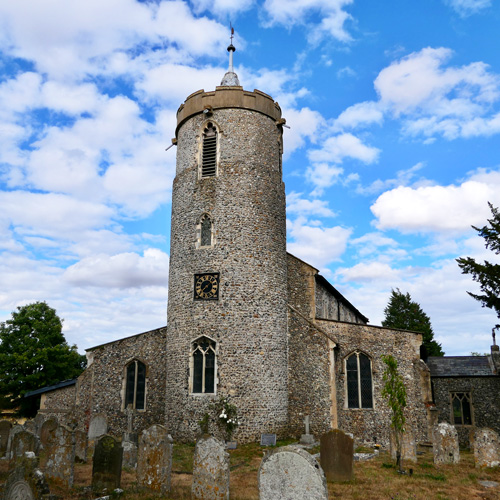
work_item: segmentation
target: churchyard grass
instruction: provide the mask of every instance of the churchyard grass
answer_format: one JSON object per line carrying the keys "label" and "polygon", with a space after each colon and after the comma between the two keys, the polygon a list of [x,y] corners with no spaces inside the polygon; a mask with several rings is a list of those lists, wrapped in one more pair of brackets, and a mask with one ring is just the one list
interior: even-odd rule
{"label": "churchyard grass", "polygon": [[[418,456],[418,464],[403,464],[405,470],[413,469],[413,474],[399,474],[388,453],[383,452],[373,460],[354,463],[354,479],[348,482],[328,484],[329,497],[347,500],[498,500],[500,496],[500,487],[486,489],[479,481],[495,481],[500,483],[500,468],[475,469],[473,454],[468,451],[461,451],[459,464],[451,465],[434,465],[431,449],[425,449],[424,453]],[[257,476],[259,465],[267,449],[256,444],[238,445],[238,449],[229,451],[231,458],[231,500],[258,500]],[[190,498],[191,475],[194,446],[190,444],[174,444],[172,490],[170,495],[163,499],[181,500]],[[52,484],[52,492],[62,499],[75,500],[89,500],[95,498],[87,488],[91,483],[92,468],[90,464],[75,464],[75,486],[69,491]],[[152,500],[160,497],[138,487],[134,469],[124,469],[121,484],[124,494],[120,497],[127,500]],[[5,483],[8,473],[6,460],[0,460],[0,484]],[[278,445],[285,445],[291,442],[279,442]]]}

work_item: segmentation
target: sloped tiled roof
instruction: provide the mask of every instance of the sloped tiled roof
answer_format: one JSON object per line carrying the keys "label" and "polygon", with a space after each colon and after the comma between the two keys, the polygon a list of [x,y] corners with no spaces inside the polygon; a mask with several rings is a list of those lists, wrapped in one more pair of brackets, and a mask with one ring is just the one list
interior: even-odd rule
{"label": "sloped tiled roof", "polygon": [[430,370],[431,377],[464,377],[495,376],[492,371],[489,361],[488,356],[447,356],[443,357],[428,357],[426,362]]}

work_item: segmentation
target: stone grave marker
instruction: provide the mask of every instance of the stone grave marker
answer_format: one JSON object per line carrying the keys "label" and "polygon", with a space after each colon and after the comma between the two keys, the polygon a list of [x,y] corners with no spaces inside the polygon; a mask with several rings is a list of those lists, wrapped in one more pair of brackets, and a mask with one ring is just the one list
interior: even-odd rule
{"label": "stone grave marker", "polygon": [[20,457],[15,468],[8,477],[3,489],[2,500],[38,500],[51,498],[50,491],[42,471],[37,468],[37,461],[36,457],[25,457]]}
{"label": "stone grave marker", "polygon": [[475,465],[477,468],[492,467],[496,467],[500,466],[500,443],[498,434],[492,429],[485,428],[483,429],[477,429],[474,436],[474,445],[473,443]]}
{"label": "stone grave marker", "polygon": [[327,481],[350,481],[353,477],[354,447],[354,442],[352,438],[339,429],[334,429],[322,435],[320,441],[320,463],[326,477]]}
{"label": "stone grave marker", "polygon": [[92,489],[97,492],[105,492],[110,493],[120,487],[123,449],[121,445],[116,439],[109,435],[105,435],[98,439],[95,448],[93,457],[92,480]]}
{"label": "stone grave marker", "polygon": [[454,426],[447,423],[441,423],[436,425],[433,432],[433,447],[434,463],[439,464],[447,464],[458,463],[460,459],[458,435]]}
{"label": "stone grave marker", "polygon": [[7,420],[0,420],[0,458],[5,456],[7,452],[7,447],[9,439],[9,435],[12,427],[12,423]]}
{"label": "stone grave marker", "polygon": [[314,442],[314,436],[310,434],[310,420],[309,415],[306,415],[304,420],[305,430],[305,434],[302,434],[300,441],[301,444],[306,445],[312,445]]}
{"label": "stone grave marker", "polygon": [[82,463],[87,463],[87,433],[81,430],[75,430],[75,460]]}
{"label": "stone grave marker", "polygon": [[88,438],[90,440],[94,440],[106,434],[108,430],[107,419],[105,415],[97,414],[92,417],[89,425]]}
{"label": "stone grave marker", "polygon": [[60,484],[68,488],[72,487],[74,478],[75,446],[75,437],[73,432],[65,426],[58,424],[57,420],[53,419],[49,419],[43,423],[40,433],[40,440],[42,444],[42,449],[40,453],[40,468],[46,473],[47,477],[56,481]]}
{"label": "stone grave marker", "polygon": [[328,500],[327,484],[324,472],[314,457],[304,450],[293,446],[284,446],[276,449],[264,457],[260,465],[258,475],[259,496],[260,500]]}
{"label": "stone grave marker", "polygon": [[23,426],[25,429],[26,430],[32,433],[36,434],[36,425],[34,421],[34,420],[29,419],[24,422]]}
{"label": "stone grave marker", "polygon": [[11,459],[11,452],[13,440],[15,435],[20,432],[24,431],[24,427],[18,424],[15,424],[11,429],[9,434],[7,446],[6,458],[9,460]]}
{"label": "stone grave marker", "polygon": [[[408,430],[402,434],[402,462],[408,462],[417,463],[417,445],[414,436],[410,430]],[[397,455],[397,450],[395,436],[393,429],[391,429],[390,436],[390,446],[391,458],[396,461]]]}
{"label": "stone grave marker", "polygon": [[197,441],[194,455],[192,489],[192,498],[200,500],[229,500],[229,481],[230,477],[229,460],[229,455],[225,449],[225,444],[210,435],[205,435]]}
{"label": "stone grave marker", "polygon": [[172,456],[173,452],[173,441],[166,428],[160,425],[154,425],[143,431],[139,439],[139,443],[137,467],[137,481],[141,485],[164,494],[170,491],[171,485]]}
{"label": "stone grave marker", "polygon": [[275,446],[276,444],[276,434],[261,434],[261,438],[260,445],[263,446]]}
{"label": "stone grave marker", "polygon": [[11,443],[10,454],[11,467],[15,464],[17,457],[23,457],[26,452],[30,451],[38,456],[40,445],[39,437],[32,433],[21,428],[21,430],[14,433]]}

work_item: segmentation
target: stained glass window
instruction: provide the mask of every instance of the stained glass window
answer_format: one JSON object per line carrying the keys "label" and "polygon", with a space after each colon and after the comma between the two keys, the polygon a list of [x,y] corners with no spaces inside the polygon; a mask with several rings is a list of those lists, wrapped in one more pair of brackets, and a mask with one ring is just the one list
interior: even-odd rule
{"label": "stained glass window", "polygon": [[215,346],[215,342],[205,337],[202,337],[192,343],[192,393],[215,393],[215,369],[216,363]]}

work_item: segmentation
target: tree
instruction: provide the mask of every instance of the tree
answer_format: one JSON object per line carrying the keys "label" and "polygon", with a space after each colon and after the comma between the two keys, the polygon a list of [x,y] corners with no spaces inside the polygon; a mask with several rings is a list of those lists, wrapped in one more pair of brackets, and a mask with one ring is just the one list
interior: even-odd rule
{"label": "tree", "polygon": [[428,356],[443,356],[444,354],[440,343],[434,340],[434,334],[429,316],[423,311],[419,304],[413,301],[409,293],[404,294],[398,289],[392,291],[388,304],[384,310],[385,318],[382,322],[382,326],[419,332],[423,334],[423,344]]}
{"label": "tree", "polygon": [[[473,280],[479,283],[482,294],[475,294],[471,292],[466,292],[472,297],[482,303],[482,306],[494,310],[500,320],[500,264],[494,264],[487,261],[483,263],[479,263],[474,259],[469,256],[464,258],[458,258],[457,262],[462,271],[462,274],[470,274]],[[492,213],[492,218],[487,220],[488,224],[480,228],[472,226],[485,241],[485,247],[500,256],[500,211],[490,203],[488,204]],[[500,323],[493,328],[493,334],[495,329],[500,329]]]}
{"label": "tree", "polygon": [[44,302],[37,302],[17,308],[12,314],[12,318],[0,324],[0,405],[4,408],[17,409],[17,413],[21,416],[30,417],[34,415],[38,407],[38,401],[34,398],[23,398],[27,392],[56,383],[63,380],[77,377],[85,367],[85,357],[79,354],[75,345],[69,347],[62,332],[62,321],[54,310]]}
{"label": "tree", "polygon": [[405,430],[406,419],[404,414],[404,410],[406,406],[406,391],[402,375],[399,373],[396,359],[391,355],[386,355],[381,357],[386,366],[383,376],[384,386],[381,394],[387,400],[388,406],[392,409],[391,426],[394,431],[396,446],[396,461],[400,472],[402,472],[402,437]]}

